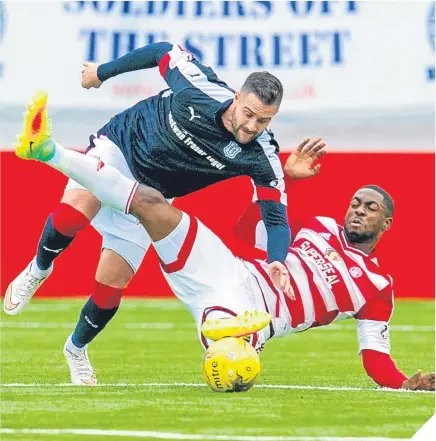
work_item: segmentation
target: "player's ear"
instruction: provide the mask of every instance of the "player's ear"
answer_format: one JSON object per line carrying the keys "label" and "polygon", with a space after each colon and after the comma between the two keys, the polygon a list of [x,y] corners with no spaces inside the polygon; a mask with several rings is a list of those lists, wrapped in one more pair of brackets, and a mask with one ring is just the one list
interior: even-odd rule
{"label": "player's ear", "polygon": [[235,102],[239,100],[241,95],[240,92],[241,91],[236,91],[234,97],[234,102]]}
{"label": "player's ear", "polygon": [[392,225],[393,221],[393,219],[392,217],[388,217],[387,219],[386,217],[383,227],[383,231],[386,231],[390,229]]}

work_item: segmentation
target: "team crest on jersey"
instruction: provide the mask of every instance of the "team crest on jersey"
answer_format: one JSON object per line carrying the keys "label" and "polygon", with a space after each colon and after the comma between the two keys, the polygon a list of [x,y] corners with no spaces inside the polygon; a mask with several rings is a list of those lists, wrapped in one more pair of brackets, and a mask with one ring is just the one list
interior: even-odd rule
{"label": "team crest on jersey", "polygon": [[341,258],[338,252],[331,248],[327,248],[325,252],[325,256],[328,260],[333,261],[340,261],[341,259]]}
{"label": "team crest on jersey", "polygon": [[353,268],[352,266],[349,270],[350,275],[354,278],[359,278],[363,275],[363,271],[359,267],[355,266]]}
{"label": "team crest on jersey", "polygon": [[232,159],[236,157],[238,153],[239,153],[243,150],[242,149],[236,142],[232,141],[225,147],[224,148],[224,153],[228,158]]}

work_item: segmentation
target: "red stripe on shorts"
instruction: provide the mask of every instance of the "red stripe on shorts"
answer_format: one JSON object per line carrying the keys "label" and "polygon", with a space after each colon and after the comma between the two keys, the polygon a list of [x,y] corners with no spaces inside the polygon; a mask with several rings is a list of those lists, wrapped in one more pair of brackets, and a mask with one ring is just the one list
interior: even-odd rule
{"label": "red stripe on shorts", "polygon": [[165,264],[160,258],[160,263],[163,270],[167,273],[171,273],[176,272],[180,270],[184,267],[191,252],[197,235],[198,227],[198,220],[194,217],[190,217],[190,223],[187,235],[175,261],[168,264]]}

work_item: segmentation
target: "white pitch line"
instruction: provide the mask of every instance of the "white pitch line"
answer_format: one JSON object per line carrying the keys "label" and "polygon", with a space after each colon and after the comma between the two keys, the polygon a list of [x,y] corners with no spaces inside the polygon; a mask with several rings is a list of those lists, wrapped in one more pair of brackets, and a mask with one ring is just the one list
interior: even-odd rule
{"label": "white pitch line", "polygon": [[[436,332],[436,326],[427,325],[390,325],[388,330],[395,332]],[[321,330],[342,331],[356,331],[355,327],[351,325],[342,325],[332,324],[332,325],[317,327],[312,330]]]}
{"label": "white pitch line", "polygon": [[[38,322],[37,322],[2,321],[0,324],[0,328],[15,329],[24,329],[28,328],[33,329],[71,329],[75,327],[75,323]],[[126,323],[119,325],[119,326],[129,329],[170,329],[172,330],[176,328],[192,329],[196,328],[195,323],[181,323],[177,324],[173,322],[142,322],[138,323]],[[436,327],[429,325],[391,325],[390,330],[394,332],[436,332]],[[355,332],[356,328],[351,325],[338,325],[335,324],[316,328],[311,331],[351,331]]]}
{"label": "white pitch line", "polygon": [[[13,329],[74,329],[76,323],[35,322],[26,322],[4,321],[0,323],[0,328]],[[171,322],[144,322],[140,323],[127,323],[119,325],[120,326],[127,329],[155,329],[164,330],[168,329],[172,330],[176,329],[195,329],[196,327],[195,323],[184,323],[178,324]]]}
{"label": "white pitch line", "polygon": [[[181,302],[176,299],[172,300],[170,299],[166,300],[155,298],[151,298],[140,300],[136,300],[132,298],[127,298],[123,300],[123,310],[153,309],[157,309],[165,311],[172,310],[186,310],[186,308]],[[72,302],[69,297],[59,299],[60,301],[56,303],[47,303],[43,300],[34,301],[27,307],[27,311],[33,312],[38,311],[38,312],[53,311],[64,311],[71,310],[80,306],[86,301],[86,297],[80,298],[74,298]]]}
{"label": "white pitch line", "polygon": [[214,435],[187,434],[166,432],[123,430],[76,429],[19,429],[1,428],[0,433],[9,434],[30,434],[53,435],[68,435],[110,436],[123,437],[150,438],[172,440],[186,440],[229,441],[405,441],[407,438],[366,437],[331,437],[321,436],[317,437],[309,436],[274,436]]}
{"label": "white pitch line", "polygon": [[[261,384],[254,386],[257,389],[279,389],[302,390],[344,391],[354,391],[377,392],[402,393],[420,393],[431,394],[434,392],[428,391],[414,391],[403,389],[375,388],[341,387],[343,386],[326,386],[271,384]],[[201,387],[205,387],[208,385],[201,383],[106,383],[100,383],[90,387],[101,387],[105,388],[110,387],[129,387],[146,388],[169,387],[179,388],[188,387],[194,388]],[[69,383],[58,383],[54,384],[44,383],[7,383],[3,384],[0,384],[0,387],[11,388],[40,388],[45,387],[49,388],[58,387],[62,388],[63,387],[78,387]]]}

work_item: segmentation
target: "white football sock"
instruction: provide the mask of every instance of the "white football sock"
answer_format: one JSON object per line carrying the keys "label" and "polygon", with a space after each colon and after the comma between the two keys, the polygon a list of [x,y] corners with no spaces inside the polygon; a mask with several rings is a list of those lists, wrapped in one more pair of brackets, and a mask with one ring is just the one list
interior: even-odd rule
{"label": "white football sock", "polygon": [[138,185],[137,182],[122,175],[120,171],[109,165],[102,162],[97,158],[90,155],[85,155],[75,151],[66,149],[56,142],[56,149],[54,157],[46,163],[60,171],[77,182],[82,185],[95,195],[103,204],[124,212],[128,213],[131,201]]}

